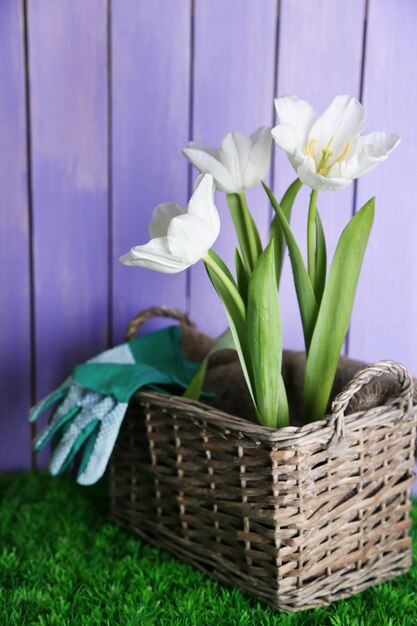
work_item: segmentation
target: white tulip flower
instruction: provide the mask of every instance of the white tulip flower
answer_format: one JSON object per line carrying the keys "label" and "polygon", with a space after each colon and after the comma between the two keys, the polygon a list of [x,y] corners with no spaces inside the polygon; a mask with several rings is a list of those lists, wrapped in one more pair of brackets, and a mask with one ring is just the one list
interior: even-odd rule
{"label": "white tulip flower", "polygon": [[286,152],[290,162],[297,173],[301,181],[316,191],[324,191],[341,189],[348,186],[353,180],[366,173],[388,157],[389,153],[397,146],[400,140],[399,135],[374,132],[367,135],[361,135],[364,124],[364,108],[356,98],[346,95],[338,95],[332,102],[322,115],[318,116],[309,103],[294,96],[276,97],[275,104],[280,123],[271,132],[276,143]]}
{"label": "white tulip flower", "polygon": [[187,159],[202,173],[209,173],[213,175],[216,187],[221,191],[228,193],[239,193],[258,184],[266,175],[270,166],[271,147],[272,143],[271,128],[262,126],[249,137],[239,132],[229,132],[223,139],[219,149],[214,148],[194,142],[190,142],[183,152]]}
{"label": "white tulip flower", "polygon": [[220,227],[220,221],[217,209],[214,203],[214,186],[212,174],[207,174],[202,179],[192,195],[187,208],[183,208],[174,202],[160,204],[154,210],[149,229],[151,240],[146,244],[134,247],[119,259],[125,265],[145,267],[149,269],[165,273],[176,273],[184,270],[204,257],[219,235]]}

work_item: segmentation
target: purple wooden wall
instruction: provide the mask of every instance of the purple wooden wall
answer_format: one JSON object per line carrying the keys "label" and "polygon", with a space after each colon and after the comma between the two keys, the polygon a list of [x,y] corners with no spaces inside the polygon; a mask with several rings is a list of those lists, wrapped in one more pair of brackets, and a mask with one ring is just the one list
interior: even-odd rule
{"label": "purple wooden wall", "polygon": [[[338,92],[361,96],[367,108],[368,127],[401,133],[404,142],[387,163],[343,192],[322,194],[319,202],[331,251],[352,211],[372,195],[377,194],[376,222],[359,290],[346,352],[369,361],[389,357],[401,360],[417,375],[416,324],[417,255],[415,251],[417,220],[413,191],[415,159],[417,91],[416,40],[417,2],[409,0],[378,0],[153,0],[30,0],[1,0],[0,11],[0,470],[15,470],[30,463],[30,430],[25,420],[30,403],[50,390],[75,363],[120,340],[129,318],[140,309],[157,303],[187,308],[204,329],[216,334],[226,326],[223,311],[212,293],[201,265],[174,277],[119,266],[116,258],[132,245],[145,241],[150,213],[158,202],[175,199],[185,204],[196,176],[180,153],[189,138],[216,145],[228,130],[253,131],[258,125],[274,123],[273,95],[295,93],[321,108]],[[288,268],[281,298],[287,346],[302,347],[301,332]],[[223,230],[215,248],[229,261],[235,239],[223,197],[218,198]],[[270,181],[280,194],[293,176],[285,157],[275,150]],[[265,238],[271,213],[259,188],[248,194]],[[301,193],[293,216],[297,237],[304,238],[307,194]]]}

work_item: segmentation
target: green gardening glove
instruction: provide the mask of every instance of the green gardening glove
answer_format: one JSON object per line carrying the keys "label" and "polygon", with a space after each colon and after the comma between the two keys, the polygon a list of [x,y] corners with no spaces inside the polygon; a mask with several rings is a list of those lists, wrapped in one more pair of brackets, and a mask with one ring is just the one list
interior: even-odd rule
{"label": "green gardening glove", "polygon": [[136,338],[100,354],[84,364],[76,366],[71,376],[57,389],[31,409],[29,420],[33,423],[51,405],[60,402],[44,431],[36,438],[34,446],[36,451],[41,450],[53,437],[56,442],[49,465],[50,474],[57,475],[71,467],[77,453],[82,449],[77,478],[78,483],[88,485],[95,482],[103,475],[115,443],[131,397],[139,388],[148,387],[162,391],[173,386],[185,390],[198,369],[198,364],[189,362],[184,358],[181,347],[181,330],[177,325]]}

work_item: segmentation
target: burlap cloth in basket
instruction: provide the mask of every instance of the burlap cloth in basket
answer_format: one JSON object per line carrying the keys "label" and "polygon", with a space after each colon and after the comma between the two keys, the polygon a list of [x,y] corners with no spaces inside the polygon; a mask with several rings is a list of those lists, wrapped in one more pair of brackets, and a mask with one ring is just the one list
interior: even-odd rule
{"label": "burlap cloth in basket", "polygon": [[[214,392],[215,397],[203,401],[225,412],[253,421],[257,420],[236,351],[224,350],[211,355],[204,385],[205,390]],[[289,402],[291,424],[297,426],[302,425],[302,405],[305,362],[305,353],[287,350],[283,351],[283,375]],[[353,396],[349,404],[346,414],[367,410],[382,405],[399,395],[400,386],[392,376],[386,375],[374,379]],[[186,358],[193,361],[201,361],[207,354],[214,340],[190,325],[182,324],[183,349]],[[366,363],[341,356],[332,392],[331,399],[341,391],[358,371],[364,367]],[[417,404],[417,385],[414,385],[414,404]]]}

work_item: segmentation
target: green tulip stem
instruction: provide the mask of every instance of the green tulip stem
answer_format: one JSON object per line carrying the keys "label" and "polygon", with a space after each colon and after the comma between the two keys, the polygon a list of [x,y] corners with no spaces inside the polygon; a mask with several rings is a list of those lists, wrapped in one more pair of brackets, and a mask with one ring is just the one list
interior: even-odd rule
{"label": "green tulip stem", "polygon": [[251,217],[247,203],[246,196],[244,190],[238,194],[241,207],[242,216],[246,237],[248,244],[250,258],[249,259],[250,265],[253,271],[256,264],[258,258],[262,249],[261,245],[259,248],[258,242],[255,236],[254,229],[253,221]]}
{"label": "green tulip stem", "polygon": [[236,286],[229,277],[212,255],[211,255],[209,250],[207,254],[202,259],[207,267],[211,269],[218,277],[221,281],[236,305],[242,316],[245,320],[246,313],[245,306],[241,296]]}
{"label": "green tulip stem", "polygon": [[227,201],[238,239],[243,258],[251,273],[254,269],[257,261],[262,252],[262,243],[254,220],[248,207],[244,191],[237,193],[227,193]]}
{"label": "green tulip stem", "polygon": [[312,286],[315,284],[316,263],[315,244],[315,227],[317,208],[317,199],[318,193],[315,189],[311,191],[308,216],[307,235],[308,266],[308,272]]}

